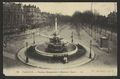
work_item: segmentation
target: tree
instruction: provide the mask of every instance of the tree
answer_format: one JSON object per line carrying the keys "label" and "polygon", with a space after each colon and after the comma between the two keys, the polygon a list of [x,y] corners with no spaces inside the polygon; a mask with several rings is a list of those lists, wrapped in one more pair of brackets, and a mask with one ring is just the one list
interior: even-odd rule
{"label": "tree", "polygon": [[110,30],[116,32],[117,30],[117,13],[115,12],[111,12],[108,16],[107,18],[109,27],[112,29]]}

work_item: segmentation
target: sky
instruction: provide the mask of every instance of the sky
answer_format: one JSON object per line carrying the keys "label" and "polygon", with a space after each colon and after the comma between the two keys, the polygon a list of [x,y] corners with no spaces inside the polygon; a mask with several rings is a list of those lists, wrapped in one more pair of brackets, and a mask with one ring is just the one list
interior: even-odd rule
{"label": "sky", "polygon": [[[65,15],[71,15],[69,16],[73,15],[74,12],[77,11],[83,12],[87,10],[91,10],[91,2],[22,2],[23,6],[25,3],[27,5],[32,4],[30,5],[35,5],[40,8],[41,11],[44,12],[55,13],[59,13]],[[115,2],[92,2],[92,11],[95,12],[99,13],[101,15],[107,16],[110,12],[117,11],[117,3]]]}

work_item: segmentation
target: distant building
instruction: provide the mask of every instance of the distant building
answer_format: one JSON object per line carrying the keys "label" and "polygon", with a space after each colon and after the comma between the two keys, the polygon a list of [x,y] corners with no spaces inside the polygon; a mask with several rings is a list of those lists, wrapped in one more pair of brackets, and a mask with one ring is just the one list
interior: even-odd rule
{"label": "distant building", "polygon": [[32,25],[39,24],[41,21],[41,12],[39,8],[33,5],[24,5],[24,10],[25,20],[27,25]]}

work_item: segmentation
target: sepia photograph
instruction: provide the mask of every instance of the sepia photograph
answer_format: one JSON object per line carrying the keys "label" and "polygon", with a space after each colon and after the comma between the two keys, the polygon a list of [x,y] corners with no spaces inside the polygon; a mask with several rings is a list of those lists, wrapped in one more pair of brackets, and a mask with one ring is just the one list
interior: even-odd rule
{"label": "sepia photograph", "polygon": [[3,2],[3,74],[6,76],[117,76],[117,2]]}

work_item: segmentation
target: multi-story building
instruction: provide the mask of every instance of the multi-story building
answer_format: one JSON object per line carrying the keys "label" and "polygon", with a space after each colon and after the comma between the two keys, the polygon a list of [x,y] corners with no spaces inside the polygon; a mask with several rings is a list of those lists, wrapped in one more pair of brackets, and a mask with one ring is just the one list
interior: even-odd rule
{"label": "multi-story building", "polygon": [[22,25],[26,24],[25,23],[24,18],[24,14],[23,7],[20,3],[8,2],[4,2],[3,5],[3,27],[4,33],[5,33],[9,32],[7,33],[12,32],[18,31],[19,28],[23,26]]}
{"label": "multi-story building", "polygon": [[52,23],[51,20],[52,18],[50,17],[52,17],[50,13],[42,12],[41,11],[39,8],[34,5],[22,5],[21,3],[11,2],[4,2],[3,5],[3,29],[4,33],[8,33],[9,34],[11,33],[20,31],[21,29],[23,30],[27,29],[25,28],[29,26],[33,27],[37,27],[41,26],[42,23],[43,27],[45,23],[46,24]]}
{"label": "multi-story building", "polygon": [[25,20],[27,25],[35,25],[40,23],[41,21],[41,12],[39,8],[33,5],[24,5],[24,10]]}

